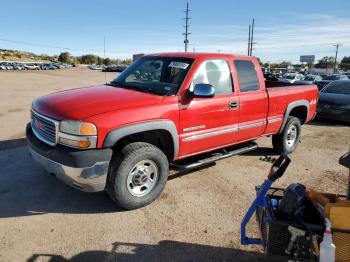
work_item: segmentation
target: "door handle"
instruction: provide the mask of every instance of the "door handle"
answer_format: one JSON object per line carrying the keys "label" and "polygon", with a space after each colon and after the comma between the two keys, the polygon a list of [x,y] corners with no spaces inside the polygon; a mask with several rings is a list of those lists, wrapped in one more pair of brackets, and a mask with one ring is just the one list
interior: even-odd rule
{"label": "door handle", "polygon": [[235,109],[239,107],[239,103],[237,102],[229,102],[229,108],[231,109]]}

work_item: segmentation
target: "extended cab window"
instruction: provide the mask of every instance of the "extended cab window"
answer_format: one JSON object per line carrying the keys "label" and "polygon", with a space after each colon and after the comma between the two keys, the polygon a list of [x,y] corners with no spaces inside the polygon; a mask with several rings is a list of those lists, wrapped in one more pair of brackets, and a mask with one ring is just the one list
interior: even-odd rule
{"label": "extended cab window", "polygon": [[193,62],[193,59],[176,57],[158,57],[146,56],[139,59],[125,70],[116,78],[110,84],[118,87],[139,90],[137,91],[153,93],[160,95],[172,95],[176,94],[182,83]]}
{"label": "extended cab window", "polygon": [[236,68],[241,92],[255,91],[260,89],[259,86],[259,82],[256,70],[254,65],[251,61],[247,60],[236,60],[235,59],[234,64]]}
{"label": "extended cab window", "polygon": [[203,83],[213,85],[216,95],[226,94],[230,94],[233,90],[232,86],[232,82],[230,70],[228,64],[225,60],[208,60],[201,64],[194,76],[191,87],[192,88],[197,84]]}

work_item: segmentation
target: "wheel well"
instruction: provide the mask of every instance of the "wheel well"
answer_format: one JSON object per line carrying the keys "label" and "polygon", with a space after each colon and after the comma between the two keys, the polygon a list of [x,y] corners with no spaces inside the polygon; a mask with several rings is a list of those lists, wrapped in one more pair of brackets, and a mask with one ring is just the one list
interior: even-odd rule
{"label": "wheel well", "polygon": [[143,142],[151,144],[159,148],[167,157],[169,161],[172,161],[174,157],[174,143],[171,135],[168,131],[160,129],[158,130],[154,130],[146,131],[128,135],[124,137],[117,141],[113,147],[112,146],[113,150],[120,150],[126,145],[135,142]]}
{"label": "wheel well", "polygon": [[289,116],[293,116],[298,118],[300,120],[301,124],[304,124],[306,122],[307,116],[307,108],[304,106],[298,106],[294,108],[290,111]]}

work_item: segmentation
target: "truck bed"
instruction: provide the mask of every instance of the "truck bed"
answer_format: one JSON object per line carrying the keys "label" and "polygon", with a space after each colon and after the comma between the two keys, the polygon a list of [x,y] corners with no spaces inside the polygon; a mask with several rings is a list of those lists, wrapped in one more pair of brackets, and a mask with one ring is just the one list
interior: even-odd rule
{"label": "truck bed", "polygon": [[284,119],[284,115],[288,109],[288,105],[295,103],[299,103],[301,96],[305,102],[309,105],[309,112],[306,118],[305,124],[313,118],[316,111],[316,107],[318,94],[318,90],[316,85],[302,85],[298,84],[282,83],[275,81],[265,81],[265,85],[266,89],[269,99],[269,105],[267,117],[268,124],[264,134],[272,134],[277,132],[281,128],[282,122],[273,122],[273,119],[280,118]]}

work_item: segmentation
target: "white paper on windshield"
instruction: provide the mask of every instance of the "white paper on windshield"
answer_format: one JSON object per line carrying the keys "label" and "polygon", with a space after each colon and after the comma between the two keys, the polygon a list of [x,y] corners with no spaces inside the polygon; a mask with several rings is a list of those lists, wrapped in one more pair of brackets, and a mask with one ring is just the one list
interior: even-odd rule
{"label": "white paper on windshield", "polygon": [[178,62],[172,61],[169,65],[168,67],[180,68],[181,69],[186,69],[189,65],[188,63],[180,62]]}

